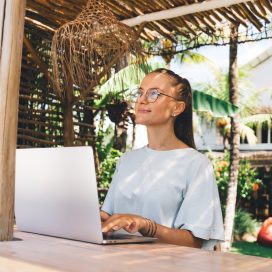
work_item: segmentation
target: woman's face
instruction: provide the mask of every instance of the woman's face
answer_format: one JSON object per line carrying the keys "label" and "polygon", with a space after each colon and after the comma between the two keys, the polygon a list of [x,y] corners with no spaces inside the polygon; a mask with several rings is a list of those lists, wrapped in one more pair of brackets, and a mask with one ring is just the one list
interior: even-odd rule
{"label": "woman's face", "polygon": [[148,90],[156,88],[160,92],[173,97],[177,98],[177,88],[171,85],[171,79],[168,75],[159,73],[151,73],[146,76],[143,80],[140,86],[140,90],[143,95],[139,96],[135,107],[136,123],[148,126],[160,126],[170,122],[174,121],[173,115],[177,115],[183,111],[185,104],[170,97],[162,95],[159,95],[156,101],[152,103],[149,103],[145,95]]}

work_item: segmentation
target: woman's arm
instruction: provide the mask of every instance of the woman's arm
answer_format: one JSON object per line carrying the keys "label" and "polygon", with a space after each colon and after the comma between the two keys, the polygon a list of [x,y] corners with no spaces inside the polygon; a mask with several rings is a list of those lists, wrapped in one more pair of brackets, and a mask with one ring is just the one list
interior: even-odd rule
{"label": "woman's arm", "polygon": [[157,224],[157,229],[156,233],[154,237],[158,238],[161,242],[170,243],[168,244],[173,244],[190,247],[200,248],[202,245],[203,240],[194,236],[193,235],[190,231],[186,230],[180,229],[169,228],[159,224]]}
{"label": "woman's arm", "polygon": [[[150,225],[146,219],[140,216],[129,214],[115,214],[109,217],[106,221],[103,222],[103,226],[102,231],[104,232],[115,231],[123,228],[130,233],[134,233],[138,231],[142,233],[147,233],[150,227]],[[184,246],[200,248],[203,240],[199,238],[193,236],[193,235],[190,231],[186,230],[170,228],[156,223],[157,227],[156,232],[154,236],[162,242]]]}

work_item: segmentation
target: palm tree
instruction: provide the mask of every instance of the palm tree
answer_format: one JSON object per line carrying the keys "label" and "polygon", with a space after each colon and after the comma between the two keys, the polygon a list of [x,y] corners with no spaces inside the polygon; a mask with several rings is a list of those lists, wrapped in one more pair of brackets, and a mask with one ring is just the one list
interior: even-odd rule
{"label": "palm tree", "polygon": [[[230,179],[228,185],[228,191],[227,196],[226,209],[224,221],[225,231],[225,241],[223,244],[223,249],[229,251],[232,244],[232,239],[234,223],[236,202],[237,196],[238,175],[239,169],[239,153],[240,137],[239,118],[240,118],[239,113],[232,117],[231,118],[231,126],[230,149],[230,170],[229,168]],[[230,51],[229,59],[230,57],[229,70],[229,96],[230,102],[238,106],[239,102],[238,85],[238,69],[237,65],[238,31],[238,25],[231,25],[230,42]]]}

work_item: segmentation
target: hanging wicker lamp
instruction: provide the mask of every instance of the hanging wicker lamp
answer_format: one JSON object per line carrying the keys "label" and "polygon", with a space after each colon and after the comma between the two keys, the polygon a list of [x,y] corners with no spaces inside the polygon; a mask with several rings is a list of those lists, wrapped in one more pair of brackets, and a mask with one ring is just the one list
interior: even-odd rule
{"label": "hanging wicker lamp", "polygon": [[51,48],[52,54],[52,73],[54,89],[61,100],[73,97],[73,99],[78,98],[84,98],[100,81],[105,75],[109,73],[114,66],[123,56],[129,52],[137,56],[141,55],[140,45],[137,41],[138,35],[131,28],[117,20],[117,19],[105,4],[100,0],[89,0],[86,6],[74,21],[69,22],[59,28],[54,35]]}

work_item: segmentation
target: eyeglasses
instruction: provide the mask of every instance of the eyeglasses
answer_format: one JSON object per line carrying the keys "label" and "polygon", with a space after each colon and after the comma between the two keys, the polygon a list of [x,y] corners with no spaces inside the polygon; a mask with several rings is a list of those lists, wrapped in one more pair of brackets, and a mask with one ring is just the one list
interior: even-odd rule
{"label": "eyeglasses", "polygon": [[147,90],[145,94],[143,90],[139,88],[136,88],[134,91],[135,97],[137,102],[139,98],[144,95],[148,103],[153,103],[157,100],[160,95],[169,97],[174,99],[175,100],[179,101],[180,100],[172,96],[165,94],[161,92],[156,88],[151,88]]}

